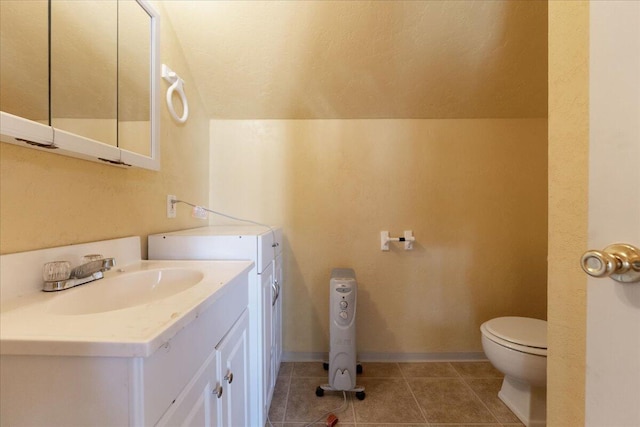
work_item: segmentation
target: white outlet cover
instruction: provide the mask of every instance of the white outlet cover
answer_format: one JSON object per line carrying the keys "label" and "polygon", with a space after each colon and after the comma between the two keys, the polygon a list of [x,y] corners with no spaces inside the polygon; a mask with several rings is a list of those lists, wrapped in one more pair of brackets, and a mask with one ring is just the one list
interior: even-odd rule
{"label": "white outlet cover", "polygon": [[176,218],[176,205],[175,201],[177,201],[177,197],[174,195],[167,195],[167,218]]}

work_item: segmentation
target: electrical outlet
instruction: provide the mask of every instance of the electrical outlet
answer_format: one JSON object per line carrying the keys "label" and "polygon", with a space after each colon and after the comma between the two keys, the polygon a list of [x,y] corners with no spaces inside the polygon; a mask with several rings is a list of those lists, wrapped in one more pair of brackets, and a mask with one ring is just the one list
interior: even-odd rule
{"label": "electrical outlet", "polygon": [[177,197],[174,195],[167,195],[167,218],[176,218],[176,213]]}

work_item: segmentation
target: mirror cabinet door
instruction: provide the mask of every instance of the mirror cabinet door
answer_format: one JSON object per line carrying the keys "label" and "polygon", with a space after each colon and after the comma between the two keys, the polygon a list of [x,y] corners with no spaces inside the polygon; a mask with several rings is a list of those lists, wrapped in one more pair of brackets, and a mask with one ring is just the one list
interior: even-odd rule
{"label": "mirror cabinet door", "polygon": [[117,147],[117,54],[118,2],[114,0],[86,1],[67,0],[51,0],[51,125],[55,128]]}
{"label": "mirror cabinet door", "polygon": [[119,0],[118,13],[118,146],[123,149],[146,156],[152,156],[151,145],[151,90],[152,86],[151,79],[152,66],[151,45],[151,18],[136,0]]}
{"label": "mirror cabinet door", "polygon": [[0,0],[0,134],[2,141],[36,148],[84,159],[157,170],[159,166],[157,89],[159,78],[159,15],[146,0]]}
{"label": "mirror cabinet door", "polygon": [[29,1],[9,0],[0,0],[0,111],[25,118],[49,126],[48,19],[48,0],[33,0]]}

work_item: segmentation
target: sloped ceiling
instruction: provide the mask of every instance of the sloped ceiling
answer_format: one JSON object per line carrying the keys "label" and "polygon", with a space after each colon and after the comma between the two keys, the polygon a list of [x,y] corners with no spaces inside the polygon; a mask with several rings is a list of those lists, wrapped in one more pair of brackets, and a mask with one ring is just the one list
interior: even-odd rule
{"label": "sloped ceiling", "polygon": [[186,82],[191,97],[197,89],[211,118],[224,119],[492,118],[547,117],[547,1],[452,1],[185,1],[158,1],[165,10],[177,34],[195,82]]}

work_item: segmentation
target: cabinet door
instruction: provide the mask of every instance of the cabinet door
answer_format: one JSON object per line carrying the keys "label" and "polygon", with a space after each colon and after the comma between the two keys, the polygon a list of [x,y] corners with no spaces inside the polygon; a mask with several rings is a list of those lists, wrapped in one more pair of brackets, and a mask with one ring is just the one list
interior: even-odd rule
{"label": "cabinet door", "polygon": [[198,372],[181,393],[166,413],[155,426],[173,427],[175,426],[188,427],[216,427],[220,425],[220,401],[217,397],[219,388],[218,369],[218,355],[217,351],[213,351]]}
{"label": "cabinet door", "polygon": [[223,390],[221,398],[221,416],[222,426],[249,426],[248,377],[249,373],[248,364],[248,315],[246,309],[230,332],[221,342],[218,347],[218,355],[220,362],[220,380]]}
{"label": "cabinet door", "polygon": [[261,280],[262,298],[262,329],[261,342],[263,379],[262,384],[262,393],[264,406],[263,411],[265,418],[269,407],[275,379],[274,379],[271,365],[272,355],[272,345],[271,347],[273,329],[272,322],[273,306],[276,295],[274,283],[273,268],[273,263],[272,261],[260,276]]}
{"label": "cabinet door", "polygon": [[284,288],[283,279],[283,265],[282,252],[275,258],[274,269],[274,274],[277,293],[277,297],[276,302],[273,306],[272,322],[273,334],[272,332],[273,363],[274,378],[277,378],[282,357],[282,313]]}

